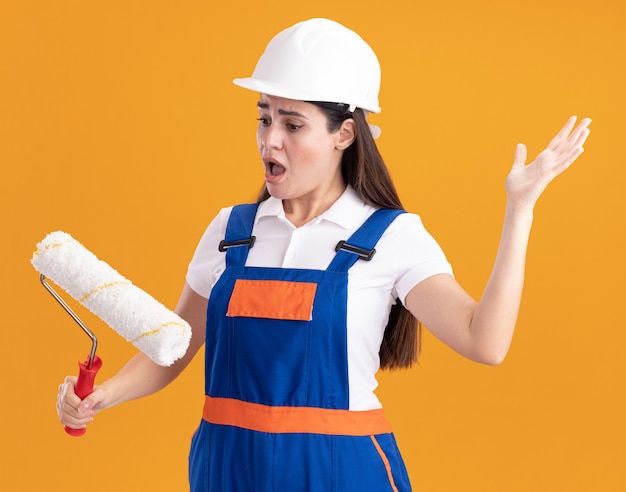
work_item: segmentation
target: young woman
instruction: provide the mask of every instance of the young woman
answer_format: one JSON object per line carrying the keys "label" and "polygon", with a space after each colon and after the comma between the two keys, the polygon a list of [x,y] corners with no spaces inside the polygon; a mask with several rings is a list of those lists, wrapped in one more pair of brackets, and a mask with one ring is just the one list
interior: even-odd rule
{"label": "young woman", "polygon": [[518,145],[506,184],[508,198],[501,242],[489,281],[479,302],[472,299],[455,280],[445,256],[416,215],[405,213],[374,140],[377,130],[367,124],[367,112],[378,112],[379,64],[372,50],[358,35],[333,21],[313,18],[280,32],[268,45],[251,78],[234,80],[236,84],[259,93],[257,141],[266,181],[257,203],[224,208],[206,229],[191,263],[176,311],[192,325],[193,335],[188,354],[169,368],[158,367],[140,353],[116,375],[95,388],[82,402],[74,393],[75,378],[69,376],[60,387],[57,408],[62,424],[83,428],[103,409],[158,391],[177,377],[205,342],[206,346],[206,397],[201,423],[194,437],[190,457],[190,483],[192,491],[408,491],[410,482],[391,430],[374,393],[378,368],[408,367],[416,360],[419,343],[418,320],[449,346],[466,357],[485,364],[499,364],[509,349],[522,293],[525,256],[535,202],[551,180],[576,160],[588,135],[589,118],[576,125],[573,116],[538,157],[526,166],[526,147]]}

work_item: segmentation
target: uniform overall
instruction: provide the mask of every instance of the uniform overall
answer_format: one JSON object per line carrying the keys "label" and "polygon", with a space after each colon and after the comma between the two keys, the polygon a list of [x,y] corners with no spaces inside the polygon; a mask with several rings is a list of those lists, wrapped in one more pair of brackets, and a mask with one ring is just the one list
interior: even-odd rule
{"label": "uniform overall", "polygon": [[340,242],[337,253],[326,270],[253,267],[245,267],[248,251],[255,241],[251,235],[257,204],[234,206],[220,248],[226,255],[226,268],[210,294],[207,318],[205,404],[201,423],[192,440],[189,477],[192,492],[289,492],[410,491],[409,479],[393,435],[381,409],[362,411],[349,411],[346,311],[347,303],[348,270],[357,261],[367,261],[381,235],[401,211],[381,209],[375,212],[345,243]]}

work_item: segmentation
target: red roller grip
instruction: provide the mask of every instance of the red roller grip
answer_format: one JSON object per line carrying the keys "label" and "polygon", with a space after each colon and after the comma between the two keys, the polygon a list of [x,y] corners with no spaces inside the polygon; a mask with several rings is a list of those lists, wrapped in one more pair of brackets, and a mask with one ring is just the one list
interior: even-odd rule
{"label": "red roller grip", "polygon": [[[88,368],[88,363],[89,359],[82,363],[79,362],[79,375],[75,387],[75,393],[81,400],[83,399],[93,392],[94,384],[97,373],[102,366],[102,360],[95,354],[91,368]],[[76,436],[81,436],[85,434],[87,428],[80,428],[76,429],[65,426],[65,430],[69,435]]]}

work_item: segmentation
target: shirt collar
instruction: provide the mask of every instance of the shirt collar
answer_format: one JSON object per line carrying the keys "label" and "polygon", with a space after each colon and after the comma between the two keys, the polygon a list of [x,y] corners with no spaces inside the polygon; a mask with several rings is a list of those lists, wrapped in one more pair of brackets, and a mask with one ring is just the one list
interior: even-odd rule
{"label": "shirt collar", "polygon": [[[347,185],[345,190],[335,203],[319,217],[319,220],[324,220],[332,222],[347,230],[353,230],[359,227],[368,215],[372,213],[375,208],[367,204],[359,197],[351,186]],[[259,221],[262,218],[271,216],[285,219],[284,211],[281,200],[270,196],[269,198],[260,204],[255,221]]]}

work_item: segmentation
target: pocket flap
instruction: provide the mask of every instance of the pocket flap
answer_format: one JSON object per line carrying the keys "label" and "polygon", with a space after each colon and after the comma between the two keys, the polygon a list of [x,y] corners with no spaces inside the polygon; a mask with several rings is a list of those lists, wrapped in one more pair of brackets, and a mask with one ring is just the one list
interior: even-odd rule
{"label": "pocket flap", "polygon": [[234,317],[249,317],[307,321],[312,319],[312,310],[317,284],[308,282],[297,282],[273,280],[259,280],[237,279],[229,303],[227,316]]}

